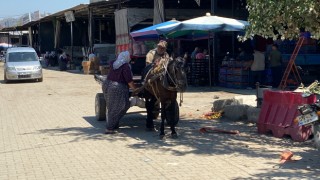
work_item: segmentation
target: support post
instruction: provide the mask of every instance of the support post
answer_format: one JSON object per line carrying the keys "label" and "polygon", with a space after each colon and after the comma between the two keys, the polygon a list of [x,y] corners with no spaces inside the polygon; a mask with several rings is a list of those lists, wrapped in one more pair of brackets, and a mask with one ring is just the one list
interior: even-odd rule
{"label": "support post", "polygon": [[88,11],[89,11],[88,14],[89,17],[88,18],[89,22],[88,20],[88,31],[89,45],[90,48],[93,48],[93,40],[92,36],[93,38],[92,33],[92,17],[93,19],[92,14],[92,8],[89,8]]}
{"label": "support post", "polygon": [[100,45],[102,42],[102,24],[100,19],[99,21],[99,39]]}
{"label": "support post", "polygon": [[72,63],[74,63],[73,56],[73,23],[71,20],[71,56],[70,69],[72,69]]}
{"label": "support post", "polygon": [[41,54],[41,24],[39,21],[38,35],[38,50]]}
{"label": "support post", "polygon": [[[209,75],[210,81],[210,86],[215,85],[215,74],[216,64],[215,57],[216,53],[215,42],[215,33],[212,33],[212,62],[210,58],[209,63],[209,67],[210,69],[209,68],[210,77]],[[211,15],[215,15],[216,11],[217,4],[217,0],[211,0]]]}

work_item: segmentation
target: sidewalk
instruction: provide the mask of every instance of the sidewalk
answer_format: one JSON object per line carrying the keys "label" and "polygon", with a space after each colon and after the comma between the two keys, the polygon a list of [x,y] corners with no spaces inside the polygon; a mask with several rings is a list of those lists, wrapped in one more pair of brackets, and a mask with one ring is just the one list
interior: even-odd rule
{"label": "sidewalk", "polygon": [[[3,75],[0,79],[0,179],[40,179],[149,179],[193,179],[274,179],[317,179],[320,173],[320,153],[313,148],[311,141],[296,143],[287,138],[277,139],[267,135],[258,135],[255,124],[243,122],[234,122],[227,119],[215,120],[205,120],[201,118],[202,113],[210,111],[213,99],[216,95],[222,98],[233,97],[240,94],[226,92],[221,88],[213,88],[191,87],[184,95],[184,101],[180,110],[180,120],[177,130],[179,134],[179,139],[172,139],[168,137],[164,140],[159,140],[158,132],[144,132],[146,114],[137,112],[145,109],[131,108],[121,122],[120,134],[114,135],[107,135],[103,134],[105,123],[96,121],[94,115],[94,97],[101,89],[100,85],[94,81],[93,76],[54,70],[44,69],[44,79],[43,83],[27,82],[15,82],[3,85]],[[239,130],[240,134],[236,135],[218,134],[201,134],[198,129],[204,126],[209,126],[229,130]],[[299,161],[286,163],[279,166],[279,154],[287,149],[303,158]],[[252,91],[242,90],[236,93],[248,94]],[[3,64],[0,62],[0,74],[3,74]],[[160,123],[159,119],[155,122],[158,129]],[[165,131],[169,136],[169,128]]]}

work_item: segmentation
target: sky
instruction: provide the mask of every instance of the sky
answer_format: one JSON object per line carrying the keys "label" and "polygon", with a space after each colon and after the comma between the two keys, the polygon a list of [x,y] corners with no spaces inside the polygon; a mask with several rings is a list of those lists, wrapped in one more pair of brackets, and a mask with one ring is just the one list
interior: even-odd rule
{"label": "sky", "polygon": [[0,0],[0,19],[5,18],[13,17],[14,18],[20,17],[22,15],[26,13],[33,12],[38,10],[42,13],[46,12],[47,13],[53,13],[66,9],[73,7],[79,4],[88,4],[90,0]]}

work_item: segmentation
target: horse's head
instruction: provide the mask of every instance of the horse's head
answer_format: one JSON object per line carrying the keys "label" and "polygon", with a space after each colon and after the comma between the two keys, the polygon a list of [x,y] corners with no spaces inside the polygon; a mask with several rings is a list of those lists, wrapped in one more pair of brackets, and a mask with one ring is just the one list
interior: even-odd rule
{"label": "horse's head", "polygon": [[180,57],[177,57],[177,58],[170,60],[168,64],[168,74],[169,78],[168,78],[170,86],[171,86],[175,87],[177,91],[182,92],[186,90],[187,86],[187,72],[186,74],[187,68],[184,59]]}

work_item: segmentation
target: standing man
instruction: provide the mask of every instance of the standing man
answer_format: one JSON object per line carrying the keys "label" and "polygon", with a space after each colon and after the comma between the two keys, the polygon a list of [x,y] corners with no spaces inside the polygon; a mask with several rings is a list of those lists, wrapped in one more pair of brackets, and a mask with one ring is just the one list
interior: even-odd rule
{"label": "standing man", "polygon": [[281,53],[278,49],[278,45],[276,44],[275,43],[272,47],[272,51],[270,53],[269,59],[270,63],[270,67],[272,72],[272,86],[275,88],[279,86],[282,76],[282,57]]}
{"label": "standing man", "polygon": [[[162,40],[161,39],[157,45],[157,48],[154,49],[149,51],[146,56],[146,67],[143,74],[147,74],[147,73],[150,69],[154,67],[154,64],[158,64],[162,57],[166,59],[169,58],[169,54],[166,52],[167,46],[167,42]],[[146,126],[146,130],[149,131],[155,131],[153,120],[154,116],[153,115],[156,107],[156,103],[157,99],[154,96],[147,92],[144,93],[148,93],[147,97],[149,97],[145,99],[145,104],[147,112]]]}
{"label": "standing man", "polygon": [[265,57],[264,53],[257,50],[254,50],[254,55],[253,53],[254,58],[253,62],[251,66],[251,71],[250,84],[251,88],[255,88],[255,83],[257,82],[262,83],[263,79],[262,77],[265,69]]}
{"label": "standing man", "polygon": [[193,63],[196,58],[197,53],[199,52],[199,48],[197,47],[196,46],[194,50],[191,54],[191,58]]}

